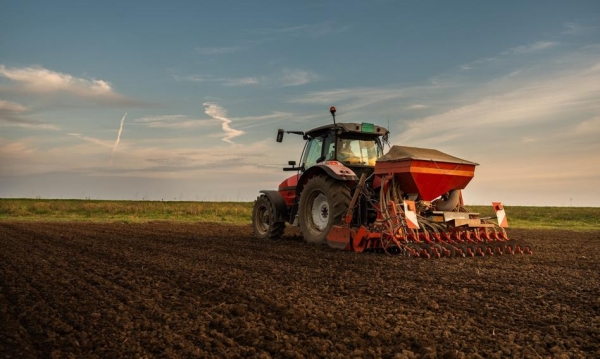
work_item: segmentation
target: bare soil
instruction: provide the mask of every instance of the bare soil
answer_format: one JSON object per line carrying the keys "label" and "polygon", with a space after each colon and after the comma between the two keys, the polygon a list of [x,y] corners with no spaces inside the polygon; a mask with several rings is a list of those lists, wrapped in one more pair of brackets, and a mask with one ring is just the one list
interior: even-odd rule
{"label": "bare soil", "polygon": [[188,224],[157,222],[144,224],[36,223],[0,222],[0,357],[102,358],[107,357],[202,357],[235,358],[370,357],[401,358],[600,357],[600,232],[588,232],[509,230],[509,237],[528,240],[534,247],[534,255],[498,256],[425,260],[370,253],[357,254],[306,244],[294,234],[277,241],[258,241],[252,238],[250,226],[230,226],[204,223]]}

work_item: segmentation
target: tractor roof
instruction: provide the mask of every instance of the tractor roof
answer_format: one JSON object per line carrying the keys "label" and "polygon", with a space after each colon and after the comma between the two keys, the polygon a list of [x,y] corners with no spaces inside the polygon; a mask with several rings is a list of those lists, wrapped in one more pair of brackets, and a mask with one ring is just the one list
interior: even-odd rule
{"label": "tractor roof", "polygon": [[306,135],[313,138],[330,132],[336,128],[342,133],[357,134],[361,135],[376,136],[381,136],[385,135],[390,132],[386,128],[369,123],[338,123],[336,124],[331,124],[318,127],[305,132]]}

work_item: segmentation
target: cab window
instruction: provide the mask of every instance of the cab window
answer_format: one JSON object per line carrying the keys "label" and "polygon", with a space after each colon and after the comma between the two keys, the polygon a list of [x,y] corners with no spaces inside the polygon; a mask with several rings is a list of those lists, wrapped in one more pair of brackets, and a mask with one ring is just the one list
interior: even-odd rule
{"label": "cab window", "polygon": [[375,140],[366,140],[346,138],[339,140],[339,147],[337,156],[338,160],[349,165],[354,165],[375,166],[376,161],[381,155],[381,150],[378,144]]}
{"label": "cab window", "polygon": [[317,160],[322,160],[323,137],[318,137],[310,140],[307,146],[306,154],[304,162],[304,168],[307,169],[317,164]]}

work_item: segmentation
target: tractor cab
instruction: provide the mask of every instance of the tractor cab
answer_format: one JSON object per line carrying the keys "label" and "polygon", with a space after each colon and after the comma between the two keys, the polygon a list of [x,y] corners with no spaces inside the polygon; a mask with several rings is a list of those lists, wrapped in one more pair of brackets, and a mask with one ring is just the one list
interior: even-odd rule
{"label": "tractor cab", "polygon": [[277,142],[281,142],[284,133],[301,134],[307,141],[301,159],[301,164],[297,168],[295,161],[290,161],[291,166],[283,170],[305,172],[315,165],[323,163],[328,164],[336,161],[349,168],[359,177],[364,171],[368,176],[372,173],[377,159],[383,155],[383,142],[387,141],[389,131],[385,128],[369,123],[335,123],[335,110],[332,106],[330,110],[334,119],[334,123],[318,127],[305,132],[278,130]]}

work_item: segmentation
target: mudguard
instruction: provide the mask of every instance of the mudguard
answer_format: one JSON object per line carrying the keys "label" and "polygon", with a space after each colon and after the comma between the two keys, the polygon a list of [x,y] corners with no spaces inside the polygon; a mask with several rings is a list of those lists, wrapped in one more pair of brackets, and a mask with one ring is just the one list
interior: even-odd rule
{"label": "mudguard", "polygon": [[269,200],[273,205],[275,211],[274,216],[276,222],[285,222],[288,217],[288,212],[284,198],[281,195],[277,190],[261,190],[260,193],[263,193]]}
{"label": "mudguard", "polygon": [[301,193],[304,186],[308,181],[311,178],[317,175],[324,174],[341,181],[358,181],[358,178],[354,171],[344,165],[338,161],[325,161],[311,167],[302,174],[298,181],[298,184],[296,188],[296,193],[299,194]]}

